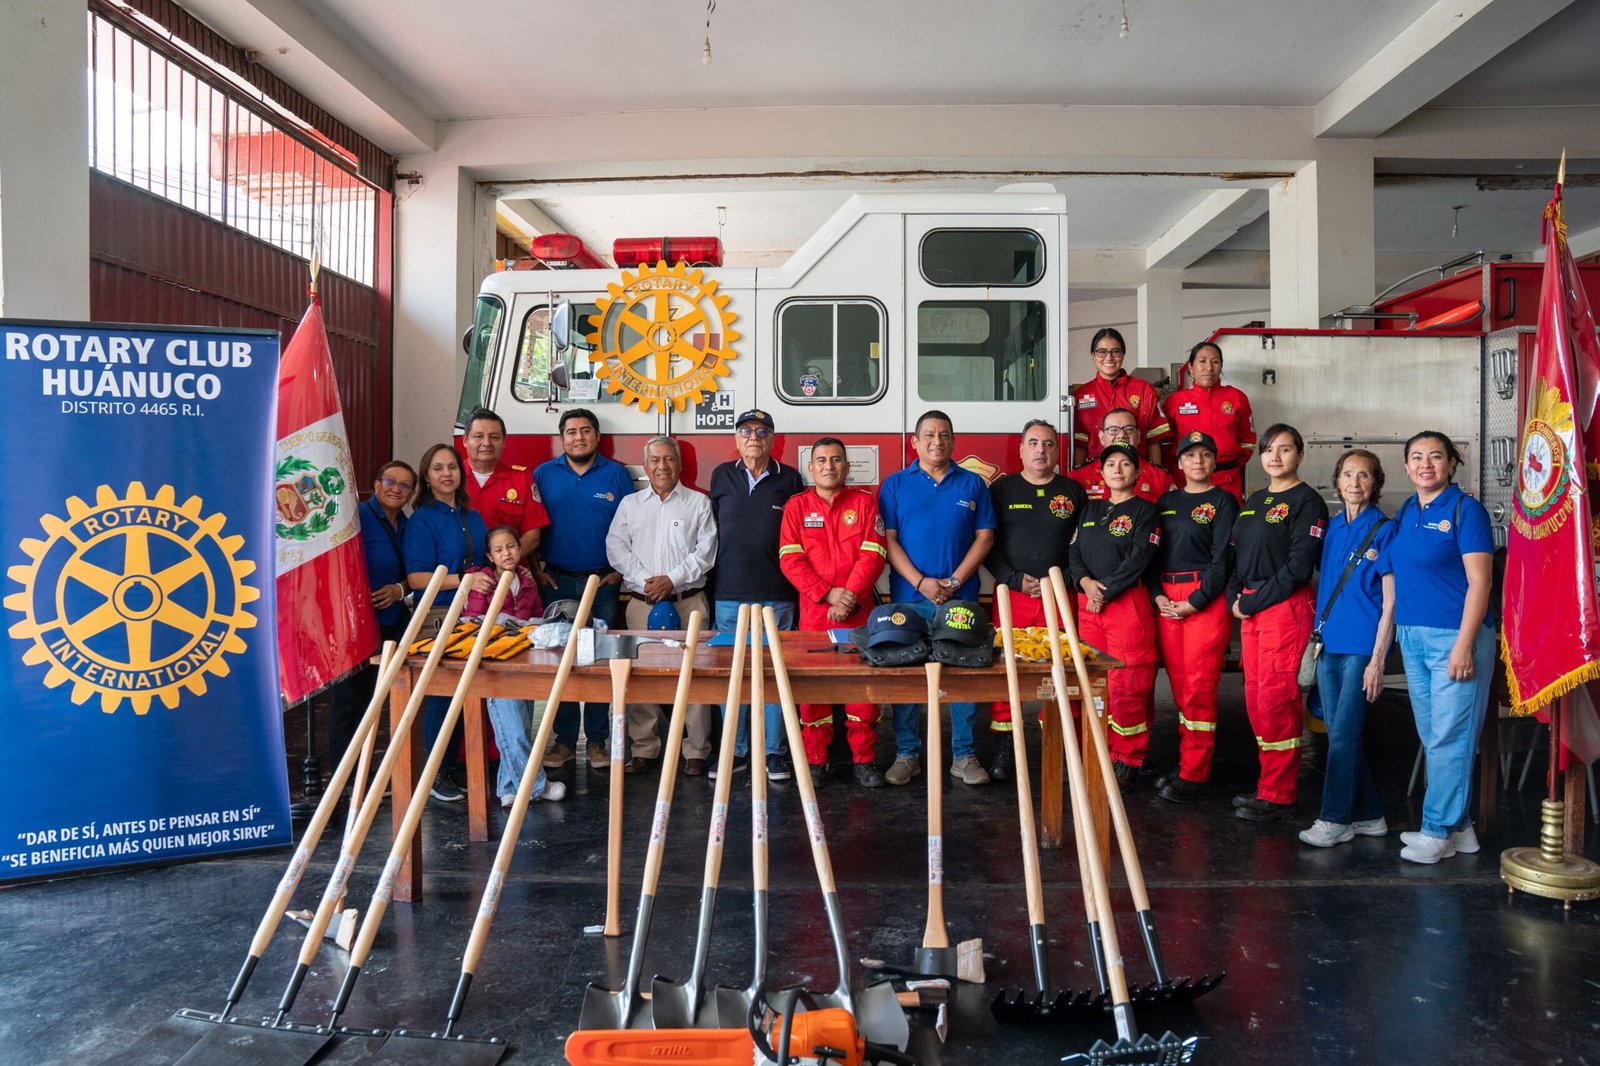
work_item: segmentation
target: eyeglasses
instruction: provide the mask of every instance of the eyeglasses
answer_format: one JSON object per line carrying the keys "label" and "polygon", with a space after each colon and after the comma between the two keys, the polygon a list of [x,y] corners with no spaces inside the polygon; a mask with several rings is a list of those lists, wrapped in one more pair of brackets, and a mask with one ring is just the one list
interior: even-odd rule
{"label": "eyeglasses", "polygon": [[413,483],[408,481],[400,481],[390,477],[385,477],[380,481],[384,488],[392,490],[398,489],[403,492],[410,492],[414,487]]}
{"label": "eyeglasses", "polygon": [[1135,436],[1137,432],[1137,425],[1121,426],[1103,425],[1101,431],[1104,435],[1116,438],[1131,438]]}
{"label": "eyeglasses", "polygon": [[754,437],[760,439],[766,439],[772,435],[772,431],[764,426],[757,426],[745,425],[737,428],[737,433],[739,437],[744,438]]}
{"label": "eyeglasses", "polygon": [[1124,349],[1117,349],[1095,348],[1091,353],[1096,357],[1119,357],[1125,354]]}

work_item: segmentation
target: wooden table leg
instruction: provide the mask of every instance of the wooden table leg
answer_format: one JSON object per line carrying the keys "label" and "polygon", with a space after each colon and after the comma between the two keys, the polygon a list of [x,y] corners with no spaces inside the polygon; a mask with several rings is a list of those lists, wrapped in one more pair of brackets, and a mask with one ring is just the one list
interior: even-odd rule
{"label": "wooden table leg", "polygon": [[1477,785],[1479,804],[1478,829],[1484,832],[1492,832],[1496,820],[1499,789],[1499,710],[1497,701],[1491,698],[1486,711],[1486,718],[1480,736],[1477,767],[1478,771]]}
{"label": "wooden table leg", "polygon": [[465,753],[467,776],[467,804],[469,819],[469,840],[477,843],[488,840],[487,773],[484,728],[487,711],[487,700],[469,698],[464,703],[463,710]]}
{"label": "wooden table leg", "polygon": [[[1041,724],[1041,767],[1040,771],[1041,815],[1039,823],[1040,845],[1044,848],[1060,848],[1063,837],[1064,746],[1059,713],[1046,713]],[[1013,728],[1022,728],[1022,723],[1016,723]]]}
{"label": "wooden table leg", "polygon": [[1566,855],[1579,856],[1584,855],[1584,844],[1587,826],[1586,805],[1586,793],[1587,777],[1585,764],[1574,759],[1564,774],[1564,846]]}
{"label": "wooden table leg", "polygon": [[[1088,802],[1102,853],[1101,858],[1104,868],[1110,870],[1111,838],[1109,803],[1092,733],[1094,726],[1089,717],[1093,710],[1086,705],[1080,724],[1080,750],[1084,758]],[[1104,678],[1093,680],[1092,698],[1094,706],[1104,708],[1106,701],[1106,688]]]}
{"label": "wooden table leg", "polygon": [[[390,694],[391,744],[399,746],[391,782],[391,807],[394,830],[397,835],[418,783],[421,761],[417,757],[423,746],[422,713],[417,714],[407,735],[399,731],[399,723],[413,690],[418,668],[407,666],[398,671]],[[417,833],[397,875],[392,898],[399,902],[411,902],[422,895],[422,863],[421,834]]]}

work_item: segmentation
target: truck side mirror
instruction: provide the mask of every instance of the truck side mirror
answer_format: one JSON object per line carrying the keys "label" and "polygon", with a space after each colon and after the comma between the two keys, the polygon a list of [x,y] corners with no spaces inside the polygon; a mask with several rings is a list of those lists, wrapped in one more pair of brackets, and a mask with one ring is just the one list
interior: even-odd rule
{"label": "truck side mirror", "polygon": [[560,301],[552,310],[549,321],[549,326],[553,351],[558,354],[565,353],[570,347],[570,330],[572,307],[570,301]]}
{"label": "truck side mirror", "polygon": [[471,355],[471,341],[474,330],[474,326],[468,326],[463,332],[461,340],[461,345],[464,353]]}
{"label": "truck side mirror", "polygon": [[569,389],[571,384],[571,378],[569,370],[565,363],[557,362],[552,364],[548,378],[552,397],[556,391],[565,391]]}

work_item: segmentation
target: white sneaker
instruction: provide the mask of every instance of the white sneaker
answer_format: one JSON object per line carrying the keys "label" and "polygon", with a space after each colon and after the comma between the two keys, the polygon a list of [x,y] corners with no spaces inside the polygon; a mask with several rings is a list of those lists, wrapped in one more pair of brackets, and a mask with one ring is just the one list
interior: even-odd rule
{"label": "white sneaker", "polygon": [[509,809],[514,805],[515,799],[515,793],[501,796],[500,803],[503,809]]}
{"label": "white sneaker", "polygon": [[[1453,848],[1453,852],[1471,854],[1476,853],[1481,849],[1474,827],[1470,826],[1450,834],[1449,840]],[[1412,845],[1430,839],[1420,832],[1412,832],[1408,831],[1400,834],[1403,844]]]}
{"label": "white sneaker", "polygon": [[1353,840],[1355,832],[1351,824],[1335,823],[1319,819],[1308,829],[1302,831],[1297,835],[1303,843],[1319,847],[1330,847]]}
{"label": "white sneaker", "polygon": [[1415,834],[1421,838],[1401,849],[1400,857],[1405,860],[1421,864],[1434,864],[1440,860],[1454,855],[1456,850],[1450,839],[1431,837]]}
{"label": "white sneaker", "polygon": [[[1364,820],[1358,820],[1351,823],[1351,828],[1356,835],[1378,837],[1387,836],[1389,829],[1385,817],[1381,816],[1374,819]],[[1458,850],[1465,850],[1458,847]]]}
{"label": "white sneaker", "polygon": [[560,802],[565,798],[567,791],[565,783],[558,781],[548,781],[544,793],[538,798],[546,802]]}

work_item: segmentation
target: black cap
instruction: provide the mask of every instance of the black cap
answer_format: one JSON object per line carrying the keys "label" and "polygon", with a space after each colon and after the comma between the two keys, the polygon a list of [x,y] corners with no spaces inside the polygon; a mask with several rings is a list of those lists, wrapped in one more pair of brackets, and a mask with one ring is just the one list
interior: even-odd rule
{"label": "black cap", "polygon": [[912,607],[903,603],[891,603],[877,606],[870,615],[866,626],[868,647],[874,647],[887,644],[911,644],[928,634],[927,622]]}
{"label": "black cap", "polygon": [[961,600],[950,600],[940,606],[934,617],[932,625],[932,638],[934,642],[952,642],[974,647],[993,644],[993,629],[987,612],[977,601]]}
{"label": "black cap", "polygon": [[736,427],[749,422],[756,422],[775,432],[775,424],[771,415],[763,409],[756,408],[745,411],[736,418],[735,423]]}
{"label": "black cap", "polygon": [[579,604],[578,600],[570,599],[557,599],[547,604],[542,615],[542,621],[547,623],[561,621],[571,622],[576,620]]}
{"label": "black cap", "polygon": [[1097,461],[1102,468],[1107,458],[1113,455],[1122,455],[1130,459],[1136,469],[1140,466],[1140,460],[1137,450],[1132,445],[1119,441],[1103,446]]}
{"label": "black cap", "polygon": [[1216,455],[1218,450],[1213,437],[1199,430],[1195,430],[1184,436],[1177,447],[1179,456],[1195,447],[1205,448]]}

